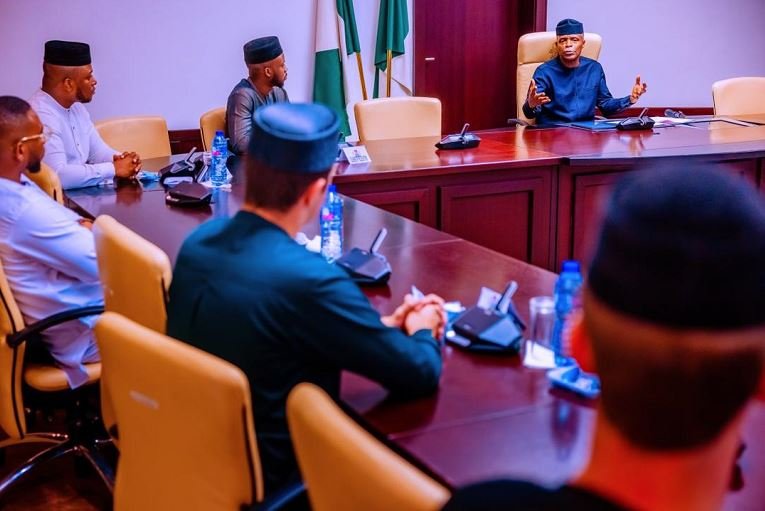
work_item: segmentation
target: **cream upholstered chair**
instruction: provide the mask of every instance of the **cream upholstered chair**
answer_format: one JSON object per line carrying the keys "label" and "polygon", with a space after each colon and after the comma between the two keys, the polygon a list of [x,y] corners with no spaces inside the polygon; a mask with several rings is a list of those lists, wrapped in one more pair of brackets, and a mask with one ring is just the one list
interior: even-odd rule
{"label": "cream upholstered chair", "polygon": [[728,116],[754,114],[765,114],[765,77],[739,77],[714,82],[712,90],[715,115]]}
{"label": "cream upholstered chair", "polygon": [[118,117],[102,120],[95,123],[96,128],[106,143],[116,150],[121,151],[135,151],[144,159],[171,156],[171,150],[167,125],[164,118],[160,116],[150,116],[134,116]]}
{"label": "cream upholstered chair", "polygon": [[93,229],[100,277],[104,290],[105,310],[117,312],[138,323],[157,332],[165,333],[167,294],[172,277],[171,264],[165,252],[108,215],[101,215],[94,222]]}
{"label": "cream upholstered chair", "polygon": [[263,498],[263,484],[254,428],[248,381],[240,368],[191,346],[148,329],[116,313],[105,312],[95,328],[103,365],[103,379],[119,425],[121,450],[117,470],[114,497],[114,510],[239,510]]}
{"label": "cream upholstered chair", "polygon": [[287,419],[301,473],[307,488],[312,511],[350,511],[354,510],[377,511],[400,509],[412,511],[434,511],[440,509],[449,497],[447,490],[379,442],[344,413],[323,390],[312,384],[302,383],[293,389],[287,400]]}
{"label": "cream upholstered chair", "polygon": [[[556,43],[557,37],[554,31],[548,32],[538,32],[526,34],[520,37],[518,44],[516,83],[517,118],[532,123],[533,121],[524,116],[522,108],[527,96],[532,77],[536,68],[544,62],[557,56]],[[584,33],[585,44],[581,56],[597,60],[601,51],[602,37],[594,33]]]}
{"label": "cream upholstered chair", "polygon": [[212,145],[212,141],[215,135],[216,131],[226,131],[226,107],[219,107],[206,112],[200,117],[200,130],[204,151],[209,151]]}
{"label": "cream upholstered chair", "polygon": [[[101,214],[94,223],[93,228],[100,277],[104,290],[105,310],[119,313],[143,326],[164,334],[166,325],[166,311],[168,291],[172,276],[171,264],[165,252],[120,223],[110,216]],[[119,446],[119,432],[114,415],[113,404],[108,400],[109,393],[105,388],[106,384],[102,380],[101,407],[104,426],[113,438],[115,445]]]}
{"label": "cream upholstered chair", "polygon": [[63,190],[59,176],[54,170],[45,163],[41,163],[40,171],[33,173],[25,170],[25,176],[35,183],[45,192],[55,200],[61,204],[63,204]]}
{"label": "cream upholstered chair", "polygon": [[357,124],[359,138],[362,143],[372,140],[433,136],[437,137],[441,135],[441,103],[437,98],[419,97],[396,97],[374,99],[360,102],[353,105]]}
{"label": "cream upholstered chair", "polygon": [[[52,364],[25,362],[26,343],[35,341],[47,328],[83,317],[101,313],[102,307],[85,307],[61,312],[27,326],[13,297],[1,263],[0,264],[0,374],[0,427],[8,437],[0,443],[0,450],[22,443],[43,443],[51,445],[31,458],[0,481],[0,497],[39,465],[68,454],[77,454],[87,459],[110,489],[113,481],[113,471],[101,456],[98,447],[99,439],[93,427],[76,414],[84,413],[82,406],[82,396],[93,383],[97,382],[101,373],[101,363],[87,364],[88,384],[75,390],[70,389],[64,371]],[[35,412],[38,398],[47,406],[54,405],[68,410],[67,434],[30,431],[28,419]],[[31,399],[27,389],[31,390],[35,399]]]}

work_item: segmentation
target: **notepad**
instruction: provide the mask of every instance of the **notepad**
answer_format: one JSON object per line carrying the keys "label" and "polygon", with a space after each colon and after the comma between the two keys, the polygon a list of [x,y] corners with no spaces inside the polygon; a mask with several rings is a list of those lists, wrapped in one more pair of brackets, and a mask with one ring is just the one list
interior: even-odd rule
{"label": "notepad", "polygon": [[582,129],[586,129],[592,131],[598,131],[615,130],[618,123],[621,119],[615,120],[602,120],[582,121],[578,121],[570,123],[569,126],[576,128]]}

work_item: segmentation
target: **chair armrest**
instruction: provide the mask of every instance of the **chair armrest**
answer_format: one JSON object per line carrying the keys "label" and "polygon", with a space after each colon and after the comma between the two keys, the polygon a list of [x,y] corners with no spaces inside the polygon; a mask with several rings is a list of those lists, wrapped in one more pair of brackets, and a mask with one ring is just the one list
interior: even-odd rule
{"label": "chair armrest", "polygon": [[508,118],[507,120],[507,124],[511,126],[530,126],[530,123],[521,119],[515,118]]}
{"label": "chair armrest", "polygon": [[8,335],[6,342],[12,348],[17,347],[30,337],[39,334],[51,327],[65,322],[84,317],[100,314],[104,312],[104,306],[88,306],[69,310],[54,314],[36,322],[30,325],[18,332]]}
{"label": "chair armrest", "polygon": [[262,502],[248,507],[243,507],[243,511],[281,511],[310,509],[308,504],[306,487],[302,481],[288,484],[284,487],[273,493]]}

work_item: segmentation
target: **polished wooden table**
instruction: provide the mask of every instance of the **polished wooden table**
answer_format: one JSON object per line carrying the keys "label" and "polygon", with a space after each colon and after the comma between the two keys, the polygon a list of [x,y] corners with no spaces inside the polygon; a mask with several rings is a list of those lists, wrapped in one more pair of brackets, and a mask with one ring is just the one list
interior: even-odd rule
{"label": "polished wooden table", "polygon": [[[555,270],[566,258],[586,259],[590,240],[597,226],[600,201],[616,180],[626,172],[635,170],[661,159],[673,159],[675,165],[687,165],[691,162],[706,162],[727,168],[742,175],[765,193],[763,162],[765,158],[765,126],[742,127],[724,122],[715,122],[708,125],[681,126],[641,132],[595,132],[573,128],[522,128],[481,132],[482,143],[478,148],[461,151],[438,151],[434,146],[436,138],[376,141],[366,144],[373,163],[364,165],[343,165],[335,181],[340,191],[355,198],[541,267]],[[754,122],[762,116],[742,116],[742,120]]]}
{"label": "polished wooden table", "polygon": [[[341,396],[350,413],[390,446],[451,488],[485,478],[508,477],[526,478],[548,484],[558,484],[574,474],[587,458],[594,417],[594,403],[551,389],[543,372],[522,367],[518,357],[475,355],[446,344],[443,349],[443,374],[437,395],[410,401],[394,401],[382,387],[360,376],[344,372]],[[367,246],[379,227],[385,226],[390,234],[381,249],[394,269],[389,285],[366,289],[371,302],[382,314],[391,312],[414,283],[422,290],[470,305],[476,300],[481,284],[499,289],[512,278],[521,285],[514,299],[522,316],[527,319],[527,303],[531,296],[550,294],[556,276],[548,271],[352,199],[346,200],[345,241],[347,246]],[[175,261],[182,240],[195,227],[209,218],[234,215],[242,201],[242,189],[236,185],[232,192],[216,191],[213,206],[196,211],[165,206],[163,191],[156,184],[74,190],[67,195],[71,205],[89,217],[107,213],[159,246]],[[725,509],[761,510],[765,497],[765,445],[761,436],[765,428],[765,405],[754,406],[743,436],[749,445],[741,461],[745,482],[743,489],[728,496]],[[306,233],[313,236],[317,226],[306,226]],[[147,163],[147,167],[162,165],[160,161]]]}

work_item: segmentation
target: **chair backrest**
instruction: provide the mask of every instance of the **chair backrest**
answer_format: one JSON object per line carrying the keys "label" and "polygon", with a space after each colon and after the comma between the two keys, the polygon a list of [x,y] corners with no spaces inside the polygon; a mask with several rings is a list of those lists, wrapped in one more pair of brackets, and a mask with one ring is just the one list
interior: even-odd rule
{"label": "chair backrest", "polygon": [[116,313],[106,311],[97,323],[95,330],[102,361],[102,377],[119,426],[120,448],[114,495],[114,510],[150,510],[173,509],[196,510],[237,510],[262,499],[263,489],[259,458],[255,438],[249,387],[246,377],[236,366],[191,346],[148,329]]}
{"label": "chair backrest", "polygon": [[25,343],[14,349],[7,344],[7,336],[20,330],[25,327],[22,315],[12,295],[9,285],[0,260],[0,427],[10,438],[17,439],[22,438],[26,432],[26,425],[22,394],[22,373],[25,350]]}
{"label": "chair backrest", "polygon": [[25,176],[35,183],[46,193],[59,203],[63,205],[63,190],[59,176],[51,167],[44,163],[41,163],[41,167],[39,171],[34,173],[25,170]]}
{"label": "chair backrest", "polygon": [[718,81],[713,84],[712,90],[715,115],[740,115],[765,113],[765,77],[739,77]]}
{"label": "chair backrest", "polygon": [[171,265],[167,255],[159,248],[108,215],[100,215],[93,224],[93,231],[100,277],[104,290],[105,310],[116,312],[148,328],[161,333],[165,333],[167,293],[172,277]]}
{"label": "chair backrest", "polygon": [[437,98],[419,97],[396,97],[374,99],[360,102],[353,105],[357,124],[359,138],[362,143],[372,140],[434,136],[441,136],[441,122],[442,112],[441,103]]}
{"label": "chair backrest", "polygon": [[308,489],[309,500],[313,511],[349,511],[353,510],[378,511],[400,509],[415,511],[434,511],[441,508],[450,495],[446,489],[386,447],[346,415],[323,390],[312,384],[302,383],[293,389],[287,400],[287,415],[290,432],[303,479]]}
{"label": "chair backrest", "polygon": [[135,151],[144,159],[171,156],[171,150],[167,125],[164,118],[160,116],[148,116],[134,116],[118,117],[102,120],[95,123],[96,128],[106,143],[116,150],[121,151]]}
{"label": "chair backrest", "polygon": [[[522,107],[527,97],[530,83],[536,68],[544,62],[557,56],[556,43],[557,37],[554,31],[548,32],[538,32],[526,34],[520,37],[518,44],[518,51],[516,81],[516,91],[517,119],[531,121],[523,115]],[[581,56],[597,60],[602,46],[602,37],[595,33],[584,33],[585,43]]]}
{"label": "chair backrest", "polygon": [[200,117],[200,130],[204,151],[209,151],[212,145],[212,141],[215,135],[216,131],[226,131],[226,107],[219,107],[206,112]]}

